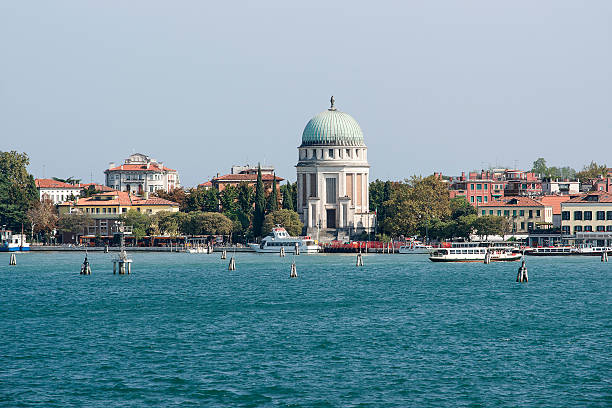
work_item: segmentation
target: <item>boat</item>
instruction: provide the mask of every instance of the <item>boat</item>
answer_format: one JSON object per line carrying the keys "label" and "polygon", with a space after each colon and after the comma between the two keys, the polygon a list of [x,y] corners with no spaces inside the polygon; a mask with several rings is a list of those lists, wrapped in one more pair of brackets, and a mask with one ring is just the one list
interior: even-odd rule
{"label": "boat", "polygon": [[582,244],[576,248],[576,255],[599,256],[601,256],[604,252],[612,254],[612,247],[598,246],[594,246],[586,244]]}
{"label": "boat", "polygon": [[409,244],[403,245],[399,247],[398,252],[400,254],[428,254],[433,250],[433,246],[424,244],[417,241],[413,241]]}
{"label": "boat", "polygon": [[291,253],[295,252],[296,244],[299,249],[300,253],[315,253],[319,252],[319,246],[310,236],[302,237],[291,237],[283,227],[278,226],[273,228],[272,232],[262,239],[261,243],[251,243],[247,244],[256,252],[261,253],[280,253],[282,247],[286,253]]}
{"label": "boat", "polygon": [[572,246],[559,246],[555,247],[545,247],[525,248],[525,255],[536,256],[564,256],[577,255],[578,253],[576,248]]}
{"label": "boat", "polygon": [[431,250],[429,258],[432,262],[484,262],[487,255],[489,253],[491,262],[506,262],[517,261],[523,256],[515,247],[509,246],[501,246],[483,242],[478,243],[461,243],[453,244],[449,247],[438,248]]}
{"label": "boat", "polygon": [[25,234],[12,234],[12,232],[7,230],[3,230],[1,236],[0,252],[30,251],[30,244],[26,242],[26,238]]}

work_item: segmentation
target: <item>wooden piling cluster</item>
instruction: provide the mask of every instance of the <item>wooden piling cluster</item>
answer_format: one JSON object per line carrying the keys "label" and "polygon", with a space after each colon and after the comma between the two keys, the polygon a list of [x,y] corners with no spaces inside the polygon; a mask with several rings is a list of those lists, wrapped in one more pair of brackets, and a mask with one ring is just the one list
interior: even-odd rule
{"label": "wooden piling cluster", "polygon": [[363,266],[364,265],[362,253],[360,251],[357,255],[356,264],[357,267]]}
{"label": "wooden piling cluster", "polygon": [[125,227],[122,222],[119,224],[120,242],[120,252],[117,258],[113,259],[113,274],[119,273],[120,275],[125,274],[131,274],[131,269],[132,259],[128,258],[127,254],[125,250]]}
{"label": "wooden piling cluster", "polygon": [[221,258],[223,260],[225,260],[227,256],[227,252],[225,249],[222,251]]}
{"label": "wooden piling cluster", "polygon": [[281,246],[279,254],[280,257],[285,257],[286,255],[284,246]]}
{"label": "wooden piling cluster", "polygon": [[608,262],[608,253],[607,251],[603,251],[602,254],[601,258],[601,262]]}
{"label": "wooden piling cluster", "polygon": [[485,255],[484,264],[490,264],[491,262],[491,252],[488,248]]}
{"label": "wooden piling cluster", "polygon": [[80,274],[83,275],[91,275],[91,269],[90,264],[88,260],[87,254],[86,252],[84,261],[81,267]]}
{"label": "wooden piling cluster", "polygon": [[236,265],[235,258],[232,256],[230,259],[228,267],[229,272],[230,271],[235,271],[236,269]]}
{"label": "wooden piling cluster", "polygon": [[525,263],[525,257],[523,256],[521,265],[518,270],[517,278],[516,282],[528,282],[528,276],[527,269]]}
{"label": "wooden piling cluster", "polygon": [[297,269],[295,261],[293,261],[291,265],[290,278],[296,278],[298,277],[297,273]]}
{"label": "wooden piling cluster", "polygon": [[299,243],[296,242],[295,245],[295,249],[294,254],[296,255],[300,255],[300,252]]}
{"label": "wooden piling cluster", "polygon": [[9,264],[10,266],[17,265],[16,255],[15,253],[11,253],[10,256]]}

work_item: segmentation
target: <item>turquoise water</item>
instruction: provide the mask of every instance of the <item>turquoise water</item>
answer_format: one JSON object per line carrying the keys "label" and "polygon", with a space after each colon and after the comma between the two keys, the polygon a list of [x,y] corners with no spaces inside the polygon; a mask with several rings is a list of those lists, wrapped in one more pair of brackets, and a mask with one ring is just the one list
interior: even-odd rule
{"label": "turquoise water", "polygon": [[518,264],[434,264],[419,255],[367,255],[364,268],[355,268],[355,256],[296,256],[299,279],[288,279],[291,259],[269,255],[237,254],[237,270],[230,273],[218,254],[135,254],[132,276],[112,275],[111,254],[91,253],[92,276],[79,276],[82,253],[31,253],[18,256],[18,266],[8,267],[8,254],[0,254],[2,282],[0,286],[0,405],[53,407],[170,406],[416,406],[421,407],[612,406],[612,306],[611,289],[612,263],[602,264],[598,258],[528,258],[529,284],[515,283]]}

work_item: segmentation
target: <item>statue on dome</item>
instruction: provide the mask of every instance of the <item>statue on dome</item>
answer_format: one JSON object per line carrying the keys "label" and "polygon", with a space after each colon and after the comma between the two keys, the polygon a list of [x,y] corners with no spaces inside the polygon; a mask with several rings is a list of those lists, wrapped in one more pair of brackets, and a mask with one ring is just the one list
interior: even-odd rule
{"label": "statue on dome", "polygon": [[334,107],[335,101],[334,97],[332,94],[330,101],[331,105],[330,110],[335,110],[335,105]]}

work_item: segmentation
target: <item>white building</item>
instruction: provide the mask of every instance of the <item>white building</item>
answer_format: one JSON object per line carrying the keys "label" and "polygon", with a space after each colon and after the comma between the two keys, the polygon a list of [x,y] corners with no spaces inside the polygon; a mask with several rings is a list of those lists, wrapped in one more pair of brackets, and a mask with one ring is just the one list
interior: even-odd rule
{"label": "white building", "polygon": [[578,194],[580,191],[580,181],[572,181],[566,180],[562,181],[549,179],[542,179],[542,194],[547,195],[561,194],[563,195],[574,194]]}
{"label": "white building", "polygon": [[316,235],[319,229],[323,230],[322,240],[336,238],[343,239],[355,232],[371,231],[374,226],[374,214],[369,212],[369,165],[367,159],[367,150],[359,124],[349,114],[336,110],[332,96],[330,109],[320,113],[310,120],[303,131],[301,144],[298,149],[299,160],[297,165],[298,205],[298,212],[310,235]]}
{"label": "white building", "polygon": [[81,185],[77,184],[75,185],[51,179],[36,179],[35,184],[39,193],[39,198],[41,201],[45,199],[51,201],[55,204],[61,203],[73,198],[79,197],[81,192]]}
{"label": "white building", "polygon": [[115,166],[113,162],[105,172],[105,185],[116,190],[129,192],[141,195],[147,195],[158,190],[169,191],[180,186],[179,176],[177,171],[164,166],[162,162],[158,162],[143,154],[137,153],[127,158],[121,166]]}

